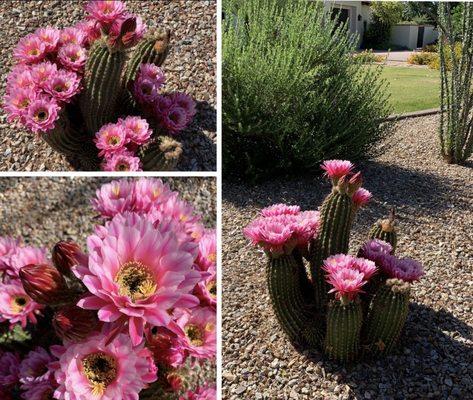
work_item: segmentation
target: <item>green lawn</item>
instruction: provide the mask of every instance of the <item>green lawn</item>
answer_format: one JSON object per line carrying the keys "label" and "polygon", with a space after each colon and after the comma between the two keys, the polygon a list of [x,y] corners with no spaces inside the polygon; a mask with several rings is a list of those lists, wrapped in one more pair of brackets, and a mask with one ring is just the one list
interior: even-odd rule
{"label": "green lawn", "polygon": [[415,68],[405,67],[385,66],[382,75],[389,83],[389,91],[391,94],[391,101],[395,114],[435,108],[439,108],[440,82],[439,71],[426,68]]}

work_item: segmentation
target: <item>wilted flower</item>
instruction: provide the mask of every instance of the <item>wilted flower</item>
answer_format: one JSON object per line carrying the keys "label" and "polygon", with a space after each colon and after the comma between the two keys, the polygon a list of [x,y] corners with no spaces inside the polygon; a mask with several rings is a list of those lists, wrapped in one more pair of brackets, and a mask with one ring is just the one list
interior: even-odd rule
{"label": "wilted flower", "polygon": [[191,122],[194,117],[196,113],[196,104],[194,100],[188,95],[184,93],[174,93],[170,95],[171,102],[178,107],[184,109],[187,119],[187,125]]}
{"label": "wilted flower", "polygon": [[160,365],[170,366],[176,368],[182,365],[185,361],[187,356],[184,347],[182,346],[180,338],[176,334],[165,328],[161,327],[155,327],[147,329],[146,338],[146,345],[152,352],[157,363]]}
{"label": "wilted flower", "polygon": [[16,384],[19,381],[20,361],[19,355],[11,352],[6,352],[0,355],[0,387],[10,388]]}
{"label": "wilted flower", "polygon": [[183,130],[188,125],[188,119],[187,115],[186,110],[174,103],[160,115],[160,121],[162,126],[171,134],[176,134]]}
{"label": "wilted flower", "polygon": [[55,360],[53,356],[48,353],[43,347],[38,347],[34,350],[29,352],[23,360],[21,361],[19,373],[19,381],[20,381],[22,390],[28,390],[42,382],[49,382],[52,374],[52,372],[49,368],[49,364]]}

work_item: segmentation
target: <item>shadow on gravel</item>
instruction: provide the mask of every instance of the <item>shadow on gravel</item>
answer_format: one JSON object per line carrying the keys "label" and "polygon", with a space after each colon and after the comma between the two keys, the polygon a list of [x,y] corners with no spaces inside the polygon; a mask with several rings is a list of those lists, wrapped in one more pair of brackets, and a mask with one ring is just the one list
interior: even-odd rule
{"label": "shadow on gravel", "polygon": [[[349,386],[355,399],[418,399],[418,393],[424,393],[425,399],[461,399],[472,398],[473,386],[472,364],[473,360],[473,329],[444,309],[436,311],[421,304],[411,303],[409,317],[397,351],[383,359],[367,360],[356,365],[344,367],[323,359],[321,354],[305,351],[299,345],[294,348],[310,361],[316,363],[328,373],[338,376],[337,381]],[[392,398],[393,389],[396,395]],[[439,386],[437,382],[445,383]]]}

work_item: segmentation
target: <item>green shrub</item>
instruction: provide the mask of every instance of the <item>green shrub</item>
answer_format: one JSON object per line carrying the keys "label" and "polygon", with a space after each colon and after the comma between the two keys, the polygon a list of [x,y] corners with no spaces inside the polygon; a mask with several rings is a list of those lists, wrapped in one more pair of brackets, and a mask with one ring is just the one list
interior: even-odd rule
{"label": "green shrub", "polygon": [[429,44],[422,47],[422,52],[438,53],[438,45],[436,44]]}
{"label": "green shrub", "polygon": [[414,53],[409,56],[407,61],[409,64],[420,65],[428,65],[432,63],[435,59],[438,59],[438,55],[437,53],[427,52],[417,52],[419,53]]}
{"label": "green shrub", "polygon": [[371,63],[380,63],[385,61],[386,60],[386,56],[376,54],[371,50],[364,50],[364,51],[357,53],[354,54],[353,57],[355,60],[359,60],[360,62],[364,64]]}
{"label": "green shrub", "polygon": [[[451,71],[452,67],[452,52],[450,47],[444,45],[443,50],[445,62],[445,67],[447,71]],[[440,70],[440,58],[437,52],[437,56],[429,63],[429,67],[432,69]],[[457,60],[461,59],[462,55],[462,44],[458,42],[454,44],[454,50]]]}
{"label": "green shrub", "polygon": [[259,0],[246,0],[237,7],[233,0],[224,3],[226,14],[223,30],[223,147],[224,172],[255,178],[291,169],[299,171],[315,169],[321,160],[336,157],[354,159],[367,156],[388,128],[378,123],[390,113],[384,81],[380,79],[381,68],[368,68],[350,56],[356,48],[356,38],[348,36],[346,27],[337,27],[324,10],[322,2]]}

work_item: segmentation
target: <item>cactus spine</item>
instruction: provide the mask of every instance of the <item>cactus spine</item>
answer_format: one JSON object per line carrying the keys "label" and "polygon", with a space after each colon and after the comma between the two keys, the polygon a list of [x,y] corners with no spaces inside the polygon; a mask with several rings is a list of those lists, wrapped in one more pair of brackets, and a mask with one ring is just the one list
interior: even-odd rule
{"label": "cactus spine", "polygon": [[274,311],[283,329],[292,341],[307,343],[313,346],[317,346],[321,343],[322,337],[322,332],[318,326],[313,323],[313,317],[310,312],[305,303],[300,285],[300,275],[301,271],[300,266],[296,260],[292,255],[283,255],[276,258],[270,257],[266,270],[268,287],[270,296]]}
{"label": "cactus spine", "polygon": [[349,195],[343,192],[336,187],[323,203],[320,212],[321,226],[319,236],[312,245],[311,263],[310,263],[312,279],[315,287],[315,305],[318,310],[323,309],[327,303],[329,287],[325,280],[324,274],[321,268],[325,259],[332,255],[347,252],[349,243],[349,233],[352,221],[352,201]]}
{"label": "cactus spine", "polygon": [[378,220],[372,227],[369,233],[369,239],[379,239],[391,244],[393,249],[391,254],[394,254],[397,244],[397,234],[395,226],[395,220],[394,211],[392,210],[389,217],[390,218]]}
{"label": "cactus spine", "polygon": [[95,133],[105,124],[112,121],[115,116],[115,107],[120,92],[120,88],[117,84],[120,80],[125,61],[125,52],[121,50],[110,49],[104,40],[99,40],[95,42],[90,51],[90,55],[86,63],[84,78],[84,90],[81,97],[80,105],[85,122],[88,129],[91,133]]}
{"label": "cactus spine", "polygon": [[155,143],[149,146],[142,156],[142,161],[144,170],[151,171],[171,171],[176,168],[182,153],[182,147],[181,143],[167,136],[161,136],[157,138]]}
{"label": "cactus spine", "polygon": [[396,344],[406,320],[408,312],[409,304],[410,285],[398,279],[388,279],[384,285],[380,287],[374,296],[364,329],[364,335],[366,347],[369,352],[374,354],[389,353]]}
{"label": "cactus spine", "polygon": [[359,351],[360,332],[362,324],[362,308],[360,302],[356,300],[346,304],[338,300],[333,300],[328,304],[326,338],[325,336],[324,350],[329,357],[337,361],[344,363],[353,362],[357,358]]}

